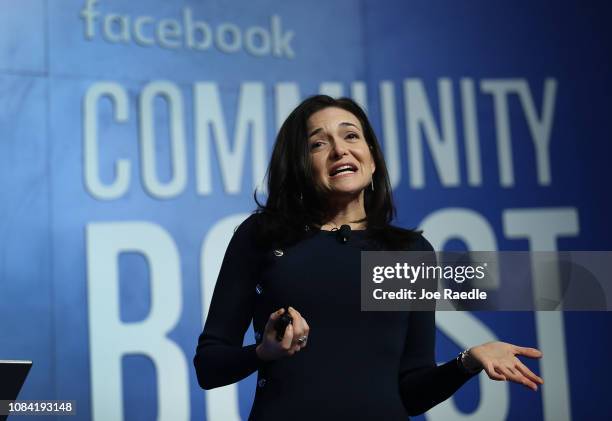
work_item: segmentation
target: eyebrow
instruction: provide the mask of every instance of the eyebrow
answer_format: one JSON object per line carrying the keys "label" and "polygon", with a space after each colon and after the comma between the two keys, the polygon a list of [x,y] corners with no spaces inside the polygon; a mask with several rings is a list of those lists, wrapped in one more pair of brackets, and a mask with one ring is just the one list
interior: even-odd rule
{"label": "eyebrow", "polygon": [[[354,127],[359,130],[360,130],[358,126],[353,123],[347,122],[342,122],[338,125],[342,127],[350,126]],[[318,128],[314,130],[308,135],[308,139],[309,138],[323,130],[322,128]]]}

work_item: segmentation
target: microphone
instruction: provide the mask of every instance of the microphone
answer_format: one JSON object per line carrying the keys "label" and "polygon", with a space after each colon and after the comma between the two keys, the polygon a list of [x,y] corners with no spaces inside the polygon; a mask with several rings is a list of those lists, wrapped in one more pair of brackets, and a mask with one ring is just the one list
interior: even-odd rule
{"label": "microphone", "polygon": [[350,225],[344,224],[339,229],[337,235],[338,240],[343,243],[346,243],[349,239],[352,231]]}

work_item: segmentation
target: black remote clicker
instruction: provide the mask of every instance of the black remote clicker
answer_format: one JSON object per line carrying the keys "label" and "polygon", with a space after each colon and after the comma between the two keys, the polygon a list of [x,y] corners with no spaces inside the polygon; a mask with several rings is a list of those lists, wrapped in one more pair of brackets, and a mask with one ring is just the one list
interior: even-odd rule
{"label": "black remote clicker", "polygon": [[284,333],[288,325],[292,323],[293,319],[289,313],[288,307],[285,307],[285,312],[275,321],[274,328],[276,332],[276,337],[277,341],[281,342],[284,336]]}

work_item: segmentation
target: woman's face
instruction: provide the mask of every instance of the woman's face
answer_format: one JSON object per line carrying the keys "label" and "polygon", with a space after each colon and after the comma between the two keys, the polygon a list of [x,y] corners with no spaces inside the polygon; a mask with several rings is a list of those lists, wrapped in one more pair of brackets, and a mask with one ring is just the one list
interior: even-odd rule
{"label": "woman's face", "polygon": [[334,107],[328,107],[311,115],[307,122],[308,143],[315,181],[325,191],[332,195],[357,195],[370,185],[375,168],[374,162],[368,145],[365,139],[362,126],[358,118],[351,113],[343,109]]}

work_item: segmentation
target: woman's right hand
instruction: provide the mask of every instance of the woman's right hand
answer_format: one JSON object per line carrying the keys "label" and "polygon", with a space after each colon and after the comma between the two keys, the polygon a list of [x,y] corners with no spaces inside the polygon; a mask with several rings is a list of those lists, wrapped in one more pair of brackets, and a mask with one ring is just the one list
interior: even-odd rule
{"label": "woman's right hand", "polygon": [[276,320],[285,312],[284,307],[271,314],[266,324],[262,341],[256,348],[257,356],[261,359],[267,361],[275,360],[282,357],[291,356],[306,346],[307,340],[302,341],[298,341],[299,338],[308,337],[310,329],[306,321],[297,310],[289,306],[289,313],[293,320],[286,328],[282,341],[277,341],[274,326]]}

